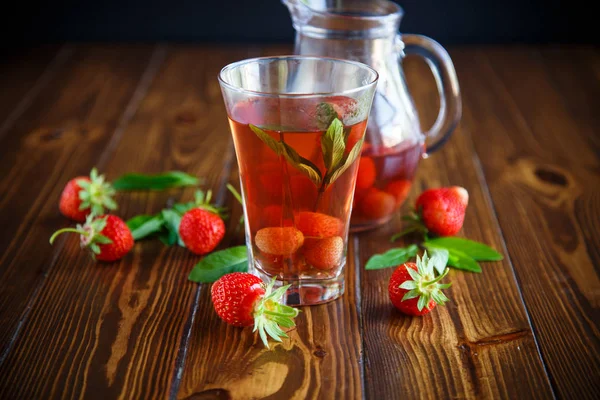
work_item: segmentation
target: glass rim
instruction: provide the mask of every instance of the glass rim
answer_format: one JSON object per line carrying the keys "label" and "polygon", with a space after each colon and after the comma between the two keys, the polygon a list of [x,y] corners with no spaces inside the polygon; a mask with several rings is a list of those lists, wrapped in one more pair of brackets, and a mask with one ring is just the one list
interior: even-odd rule
{"label": "glass rim", "polygon": [[[360,62],[338,58],[314,56],[292,55],[281,55],[279,56],[271,56],[257,57],[245,59],[231,63],[222,68],[218,75],[218,79],[220,84],[225,87],[236,92],[245,94],[265,97],[282,98],[307,98],[349,94],[364,90],[378,82],[379,76],[378,72],[368,65]],[[367,83],[354,88],[340,91],[301,93],[277,93],[244,89],[225,81],[223,77],[224,73],[237,67],[247,64],[270,60],[274,61],[279,60],[286,60],[284,59],[297,60],[323,60],[338,63],[350,64],[369,71],[373,74],[373,78]]]}
{"label": "glass rim", "polygon": [[377,2],[386,3],[386,5],[391,6],[395,10],[387,14],[377,15],[350,15],[339,13],[332,12],[329,10],[322,10],[316,9],[305,3],[301,1],[301,4],[307,8],[315,14],[323,16],[327,16],[334,15],[339,18],[352,20],[375,21],[379,21],[385,19],[392,19],[401,18],[404,14],[404,9],[398,4],[392,1],[388,0],[377,0]]}

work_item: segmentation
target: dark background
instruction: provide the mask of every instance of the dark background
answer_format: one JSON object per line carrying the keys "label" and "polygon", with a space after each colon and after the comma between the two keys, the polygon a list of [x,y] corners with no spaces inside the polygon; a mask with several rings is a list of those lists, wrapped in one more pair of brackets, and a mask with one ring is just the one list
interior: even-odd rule
{"label": "dark background", "polygon": [[[62,41],[128,41],[225,42],[229,43],[252,42],[293,42],[293,29],[287,8],[278,0],[196,0],[192,1],[176,0],[128,0],[116,1],[61,0],[42,2],[34,1],[13,3],[2,8],[2,36],[5,43],[40,43]],[[444,44],[517,43],[593,43],[597,41],[590,8],[577,1],[539,0],[526,1],[512,0],[498,1],[476,0],[397,0],[406,12],[400,28],[402,32],[421,33],[432,37]]]}

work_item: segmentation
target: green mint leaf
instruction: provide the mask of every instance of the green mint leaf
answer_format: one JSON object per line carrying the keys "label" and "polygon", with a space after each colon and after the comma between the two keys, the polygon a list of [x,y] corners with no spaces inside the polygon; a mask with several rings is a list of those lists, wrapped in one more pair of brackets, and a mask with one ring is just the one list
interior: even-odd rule
{"label": "green mint leaf", "polygon": [[123,175],[113,182],[112,186],[117,190],[122,191],[145,190],[162,190],[175,187],[196,186],[200,184],[200,179],[180,171],[171,171],[161,174],[151,175],[132,173]]}
{"label": "green mint leaf", "polygon": [[430,251],[431,256],[428,263],[433,264],[433,268],[439,273],[437,274],[442,274],[446,268],[446,266],[448,263],[449,255],[449,251],[445,249],[439,248],[435,248]]}
{"label": "green mint leaf", "polygon": [[327,184],[331,184],[341,176],[352,164],[359,156],[361,152],[362,145],[365,138],[361,138],[355,145],[349,153],[343,162],[338,168],[334,170],[326,180]]}
{"label": "green mint leaf", "polygon": [[169,234],[168,241],[172,246],[176,241],[180,247],[186,247],[179,235],[179,227],[182,216],[175,211],[171,209],[165,209],[160,212],[164,221],[164,227],[168,230]]}
{"label": "green mint leaf", "polygon": [[317,105],[316,116],[316,122],[318,130],[323,130],[328,128],[334,119],[339,119],[339,117],[333,106],[331,104],[322,102]]}
{"label": "green mint leaf", "polygon": [[188,211],[195,207],[195,203],[193,202],[190,202],[186,203],[177,203],[173,205],[172,209],[174,210],[182,216]]}
{"label": "green mint leaf", "polygon": [[309,160],[301,156],[290,146],[284,142],[280,142],[282,146],[282,151],[284,156],[289,163],[297,169],[308,177],[316,186],[320,185],[322,181],[322,176],[320,171],[318,167],[313,163]]}
{"label": "green mint leaf", "polygon": [[127,225],[131,231],[134,240],[137,241],[154,234],[160,232],[164,224],[164,220],[160,214],[155,216],[145,215],[140,215],[132,218],[126,222]]}
{"label": "green mint leaf", "polygon": [[228,273],[237,272],[246,272],[248,268],[247,250],[246,246],[237,246],[211,253],[198,262],[191,271],[188,280],[198,283],[207,283],[216,281],[222,276]]}
{"label": "green mint leaf", "polygon": [[331,123],[326,131],[321,138],[321,146],[326,169],[329,170],[333,170],[338,166],[344,155],[345,147],[343,125],[336,117]]}
{"label": "green mint leaf", "polygon": [[399,265],[406,262],[417,254],[418,250],[418,246],[413,244],[403,248],[394,248],[382,254],[373,255],[368,261],[365,266],[365,270],[376,270]]}
{"label": "green mint leaf", "polygon": [[279,141],[275,139],[267,133],[261,129],[254,125],[249,124],[250,129],[269,147],[277,154],[280,155],[281,153],[281,147]]}
{"label": "green mint leaf", "polygon": [[477,261],[498,261],[503,259],[502,255],[490,247],[484,244],[466,239],[454,237],[439,237],[441,238],[430,239],[425,243],[441,248],[445,248],[449,250],[456,250],[464,254]]}
{"label": "green mint leaf", "polygon": [[480,266],[477,261],[472,258],[468,255],[458,250],[450,248],[438,247],[437,245],[426,242],[422,245],[431,251],[437,249],[448,250],[448,265],[458,269],[474,272],[480,273],[482,271]]}
{"label": "green mint leaf", "polygon": [[158,234],[158,238],[164,245],[169,246],[173,246],[177,241],[177,237],[173,236],[171,232],[165,229],[164,229]]}

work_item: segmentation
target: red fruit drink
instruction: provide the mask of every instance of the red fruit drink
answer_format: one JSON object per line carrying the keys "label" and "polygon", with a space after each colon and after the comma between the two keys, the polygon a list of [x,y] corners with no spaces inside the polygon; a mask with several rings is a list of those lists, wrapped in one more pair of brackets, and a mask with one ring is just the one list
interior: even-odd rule
{"label": "red fruit drink", "polygon": [[351,220],[351,231],[358,231],[367,230],[389,221],[404,202],[408,196],[418,163],[422,157],[424,150],[424,143],[416,143],[404,142],[394,147],[375,146],[365,141],[360,159]]}
{"label": "red fruit drink", "polygon": [[[338,125],[342,129],[346,148],[339,152],[337,166],[346,166],[340,174],[335,175],[335,162],[327,161],[322,139],[330,125],[329,120],[324,127],[317,114],[305,110],[319,110],[318,104],[303,104],[299,107],[297,99],[289,108],[285,103],[285,99],[265,99],[256,101],[244,101],[236,104],[230,117],[230,123],[236,148],[244,199],[247,230],[247,241],[251,246],[256,268],[266,274],[284,280],[298,279],[303,280],[334,278],[339,275],[344,264],[349,217],[360,150],[358,142],[362,140],[366,126],[366,119],[350,125]],[[352,103],[353,99],[334,97],[321,99],[321,104]],[[341,110],[336,107],[337,115],[348,110]]]}

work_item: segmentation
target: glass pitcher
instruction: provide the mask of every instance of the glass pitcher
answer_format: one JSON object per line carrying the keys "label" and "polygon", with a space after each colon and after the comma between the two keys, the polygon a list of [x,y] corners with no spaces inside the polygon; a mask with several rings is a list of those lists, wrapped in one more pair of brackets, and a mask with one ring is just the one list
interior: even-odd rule
{"label": "glass pitcher", "polygon": [[[461,118],[461,102],[459,86],[453,64],[446,50],[439,44],[430,38],[420,35],[397,33],[403,12],[400,6],[388,0],[281,0],[289,8],[296,33],[295,54],[324,56],[359,61],[369,65],[379,72],[379,81],[373,102],[361,156],[353,203],[351,230],[358,231],[370,229],[389,221],[408,196],[418,163],[429,152],[436,151],[448,138]],[[413,101],[408,91],[402,67],[402,59],[408,54],[415,54],[424,58],[430,67],[436,82],[440,98],[440,109],[436,121],[426,133],[422,131]]]}

